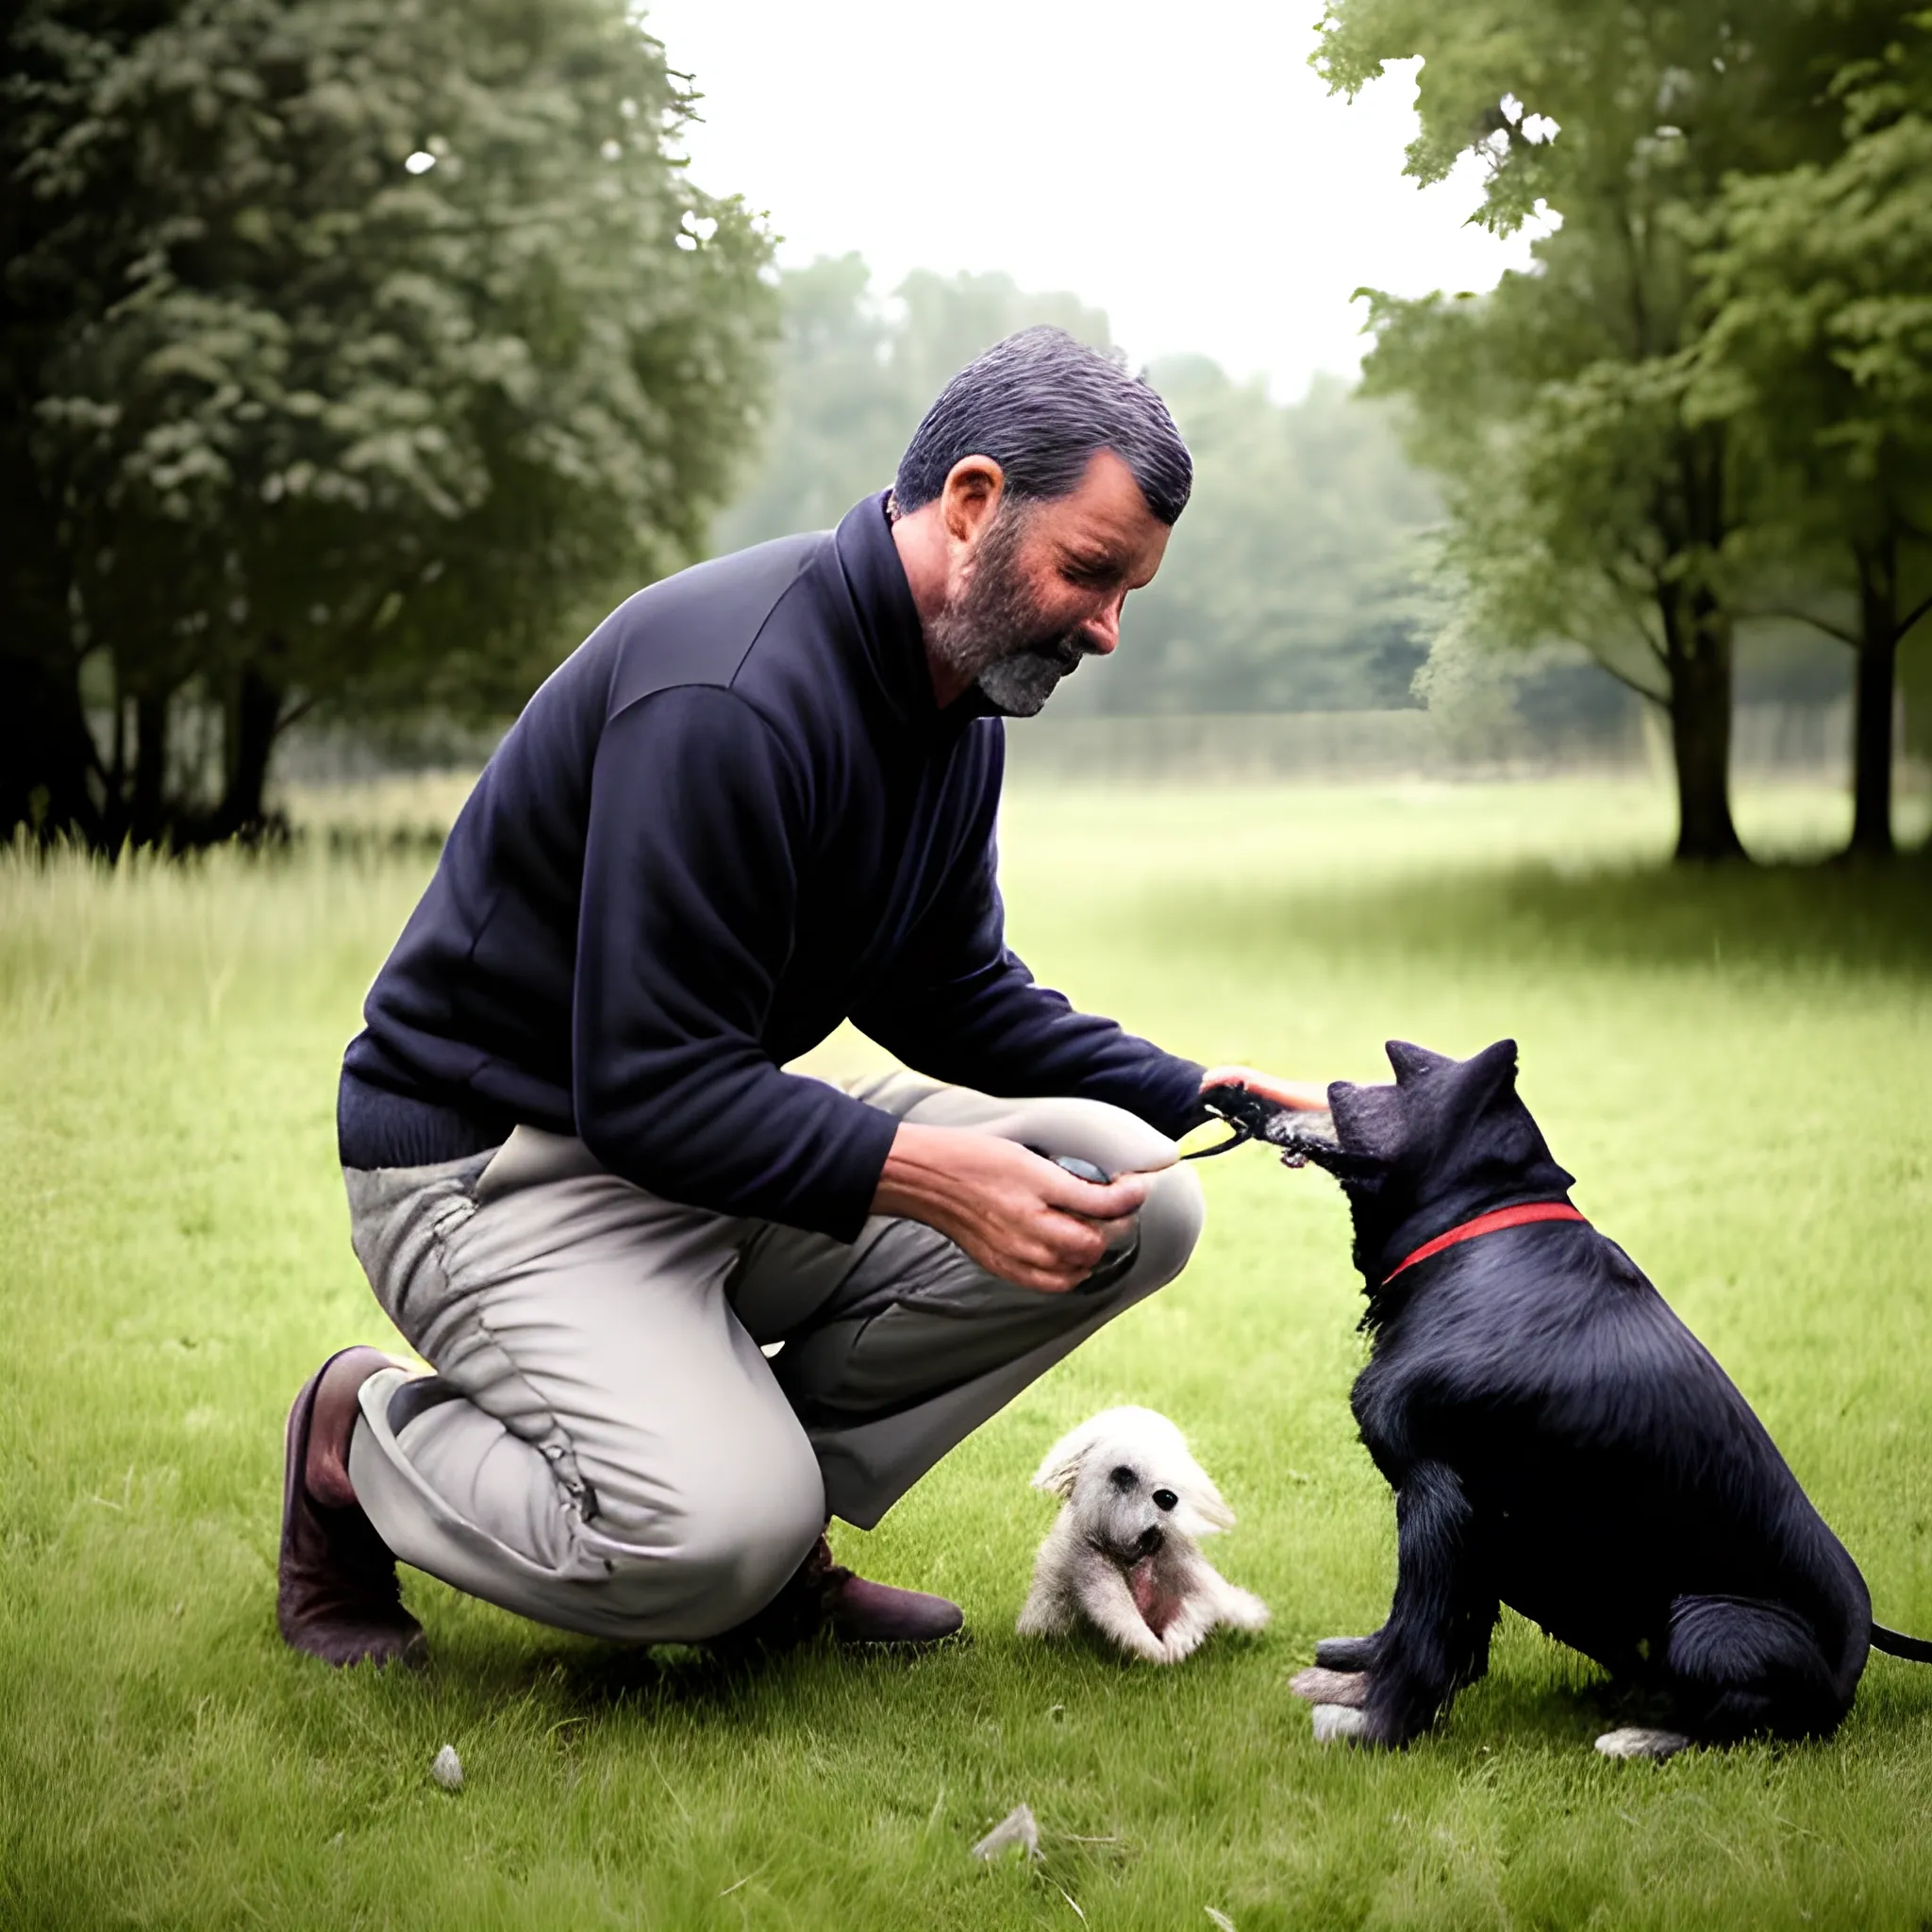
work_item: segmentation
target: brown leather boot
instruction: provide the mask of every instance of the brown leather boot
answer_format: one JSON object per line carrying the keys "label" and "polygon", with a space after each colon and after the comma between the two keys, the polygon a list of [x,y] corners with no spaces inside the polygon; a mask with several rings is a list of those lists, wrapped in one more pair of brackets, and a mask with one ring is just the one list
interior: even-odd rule
{"label": "brown leather boot", "polygon": [[712,1645],[728,1651],[762,1645],[776,1650],[803,1642],[824,1628],[841,1643],[930,1644],[953,1634],[964,1624],[959,1607],[938,1595],[869,1582],[833,1561],[828,1542],[823,1536],[773,1602],[748,1621],[711,1640]]}
{"label": "brown leather boot", "polygon": [[316,1398],[324,1376],[337,1362],[355,1357],[355,1387],[392,1362],[374,1348],[358,1347],[332,1356],[302,1389],[290,1411],[285,1437],[285,1485],[276,1609],[279,1631],[291,1645],[338,1667],[359,1662],[421,1661],[423,1647],[422,1626],[402,1606],[394,1558],[358,1503],[333,1507],[318,1501],[307,1485],[306,1474]]}

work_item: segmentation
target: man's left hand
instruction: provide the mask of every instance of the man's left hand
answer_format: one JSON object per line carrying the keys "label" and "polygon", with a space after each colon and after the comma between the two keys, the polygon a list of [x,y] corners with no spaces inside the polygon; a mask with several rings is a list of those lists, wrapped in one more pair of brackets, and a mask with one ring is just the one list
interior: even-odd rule
{"label": "man's left hand", "polygon": [[1285,1108],[1300,1111],[1325,1111],[1328,1107],[1326,1088],[1321,1085],[1288,1081],[1245,1066],[1233,1065],[1210,1068],[1203,1076],[1202,1091],[1224,1085],[1237,1086]]}

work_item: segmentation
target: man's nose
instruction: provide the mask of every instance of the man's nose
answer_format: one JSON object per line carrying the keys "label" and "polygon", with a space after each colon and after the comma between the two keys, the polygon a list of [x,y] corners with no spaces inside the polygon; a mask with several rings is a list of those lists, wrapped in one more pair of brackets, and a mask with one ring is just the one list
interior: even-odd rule
{"label": "man's nose", "polygon": [[1082,637],[1087,648],[1094,655],[1105,656],[1112,654],[1119,642],[1121,615],[1124,599],[1117,601],[1091,619],[1083,628]]}

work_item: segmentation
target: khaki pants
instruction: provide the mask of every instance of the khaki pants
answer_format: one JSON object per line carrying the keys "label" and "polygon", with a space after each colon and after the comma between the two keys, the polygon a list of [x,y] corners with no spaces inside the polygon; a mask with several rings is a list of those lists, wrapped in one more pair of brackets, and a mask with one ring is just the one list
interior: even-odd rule
{"label": "khaki pants", "polygon": [[1043,1295],[993,1278],[937,1232],[911,1221],[874,1217],[854,1243],[669,1204],[604,1171],[579,1141],[521,1126],[496,1152],[425,1168],[346,1172],[354,1244],[382,1307],[436,1373],[380,1372],[364,1384],[349,1469],[363,1507],[398,1557],[469,1592],[546,1624],[630,1641],[697,1640],[734,1626],[768,1603],[807,1555],[830,1512],[867,1528],[944,1454],[1108,1320],[1181,1272],[1202,1224],[1199,1187],[1166,1138],[1122,1109],[1080,1099],[1004,1102],[900,1074],[854,1086],[858,1096],[909,1122],[979,1128],[1114,1171],[1163,1168],[1140,1218],[1140,1253],[1125,1275],[1101,1291]]}

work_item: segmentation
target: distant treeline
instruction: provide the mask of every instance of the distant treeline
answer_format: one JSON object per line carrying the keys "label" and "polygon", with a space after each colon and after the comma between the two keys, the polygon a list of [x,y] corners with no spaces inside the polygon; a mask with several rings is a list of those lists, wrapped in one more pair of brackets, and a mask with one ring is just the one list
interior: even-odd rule
{"label": "distant treeline", "polygon": [[[918,415],[958,366],[1017,325],[1047,320],[1104,345],[1108,321],[1071,295],[1025,295],[1007,276],[919,275],[880,292],[853,256],[774,275],[771,234],[738,198],[700,192],[681,150],[693,91],[625,0],[450,0],[426,9],[342,0],[205,0],[136,8],[34,0],[0,25],[0,829],[178,846],[273,830],[267,786],[276,745],[304,718],[385,733],[500,724],[610,602],[713,548],[829,523],[890,475]],[[1153,369],[1198,458],[1198,490],[1157,583],[1132,600],[1119,659],[1071,683],[1056,710],[1191,713],[1455,706],[1513,648],[1518,665],[1569,653],[1518,708],[1534,724],[1614,704],[1618,678],[1669,720],[1686,858],[1739,855],[1727,790],[1740,640],[1759,636],[1808,677],[1791,639],[1809,632],[1854,687],[1855,848],[1889,853],[1896,693],[1920,682],[1913,716],[1932,714],[1932,17],[1886,0],[1762,0],[1743,14],[1717,0],[1329,0],[1317,62],[1342,92],[1420,55],[1422,126],[1408,170],[1430,181],[1474,152],[1487,170],[1480,219],[1498,232],[1546,216],[1533,267],[1485,295],[1372,296],[1373,349],[1359,393],[1327,383],[1287,404],[1196,358]]]}

